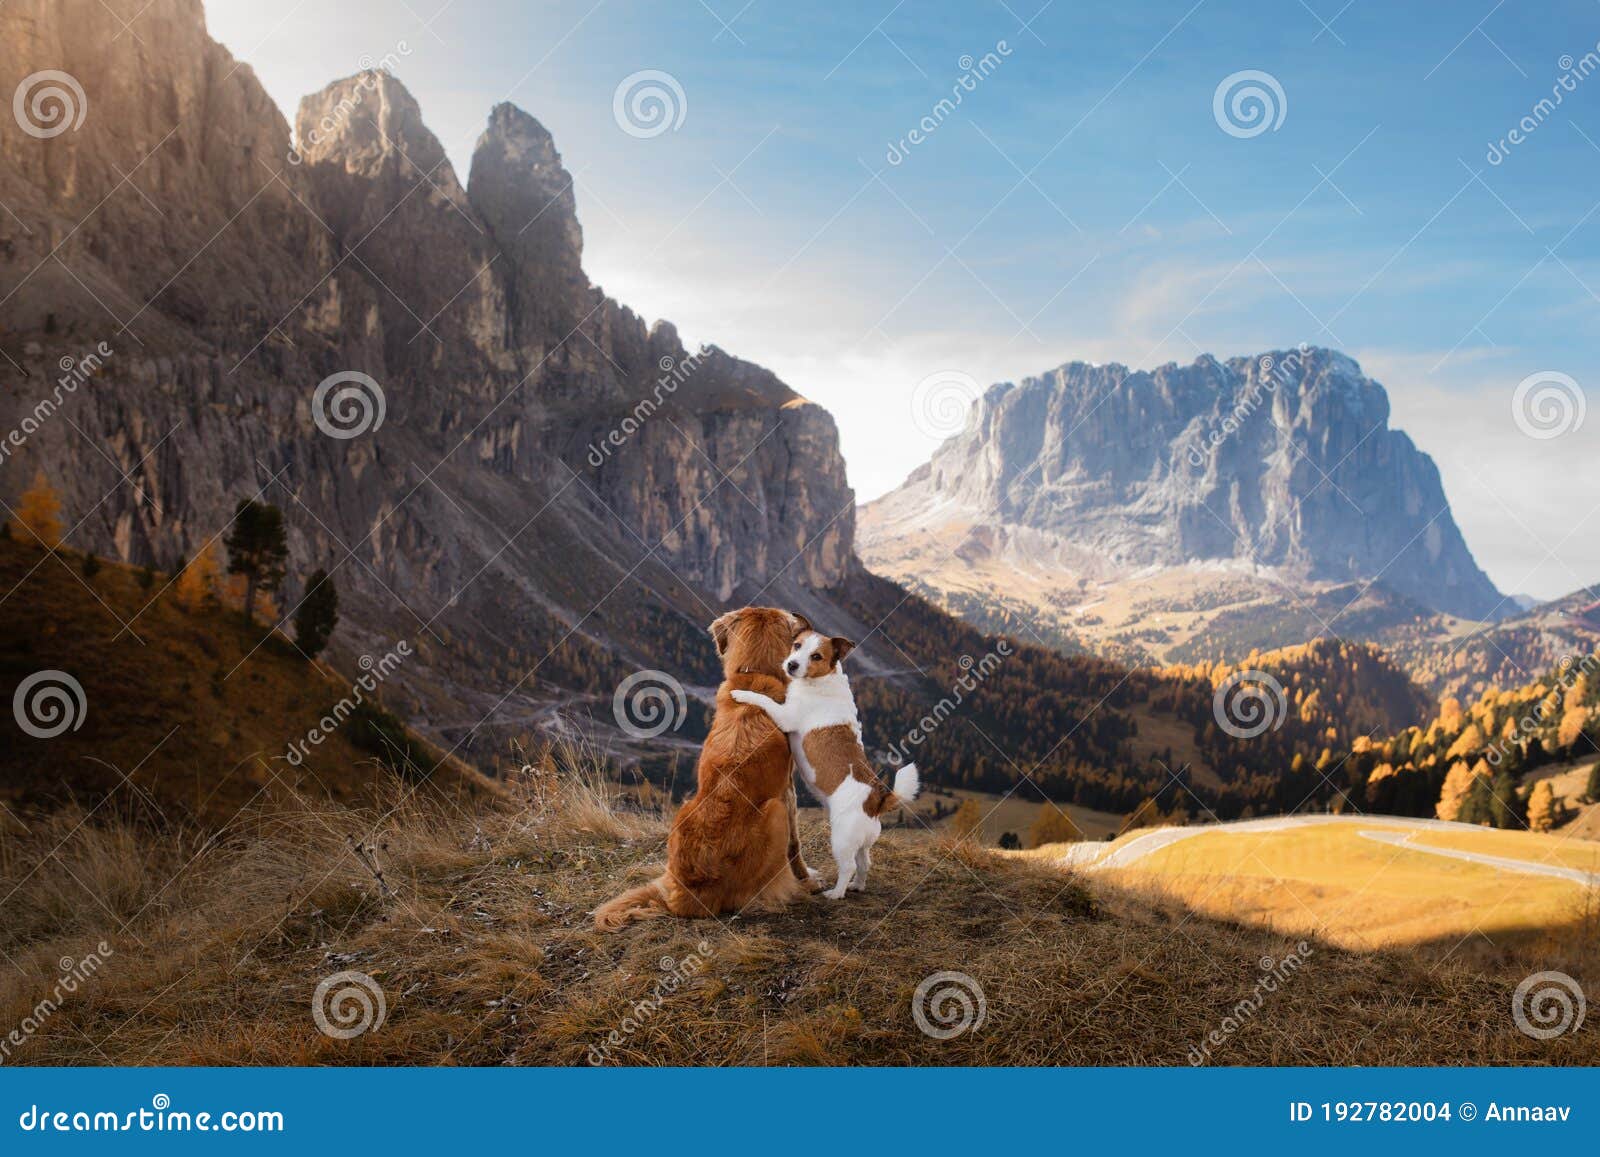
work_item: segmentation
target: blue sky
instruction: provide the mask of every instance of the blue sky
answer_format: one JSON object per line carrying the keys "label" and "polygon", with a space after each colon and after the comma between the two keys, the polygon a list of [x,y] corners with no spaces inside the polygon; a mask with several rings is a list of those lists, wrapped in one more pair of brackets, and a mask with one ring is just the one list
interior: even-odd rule
{"label": "blue sky", "polygon": [[[1383,4],[1373,0],[1182,1],[1092,5],[1036,0],[790,4],[769,0],[516,4],[478,0],[318,3],[207,0],[211,32],[251,64],[290,119],[299,96],[389,54],[463,176],[490,106],[509,98],[548,125],[575,179],[590,276],[635,310],[770,367],[838,417],[851,480],[865,499],[892,487],[936,445],[909,421],[912,391],[927,374],[956,370],[985,385],[1080,359],[1147,367],[1208,352],[1224,357],[1311,342],[1345,349],[1388,388],[1397,424],[1437,460],[1469,546],[1502,589],[1554,597],[1600,577],[1600,411],[1559,438],[1533,439],[1512,419],[1513,392],[1530,374],[1565,373],[1600,408],[1600,74],[1574,79],[1585,53],[1600,55],[1600,2]],[[612,114],[621,81],[645,68],[670,73],[683,92],[681,125],[652,137],[630,136]],[[1244,69],[1269,73],[1283,93],[1276,129],[1231,136],[1213,114],[1218,84]],[[934,108],[986,54],[996,61],[946,116]],[[927,115],[939,123],[891,165],[885,154]],[[1486,153],[1529,115],[1539,123],[1492,164]],[[1534,112],[1567,75],[1559,107]]]}

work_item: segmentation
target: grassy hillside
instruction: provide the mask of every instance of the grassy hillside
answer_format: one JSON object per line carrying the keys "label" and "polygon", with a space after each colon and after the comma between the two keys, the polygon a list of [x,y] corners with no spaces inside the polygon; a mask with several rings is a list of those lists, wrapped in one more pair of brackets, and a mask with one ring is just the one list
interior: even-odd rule
{"label": "grassy hillside", "polygon": [[[1437,854],[1439,849],[1600,873],[1600,842],[1551,835],[1466,828],[1419,829],[1375,815],[1350,822],[1258,830],[1224,827],[1193,829],[1182,838],[1103,872],[1122,886],[1172,898],[1204,914],[1246,922],[1287,935],[1312,934],[1356,950],[1402,948],[1488,967],[1511,960],[1531,969],[1563,968],[1577,976],[1600,972],[1600,887]],[[1137,833],[1088,849],[1080,865],[1108,856],[1137,854]],[[1025,856],[1049,859],[1049,848]]]}
{"label": "grassy hillside", "polygon": [[[607,937],[593,931],[589,911],[621,887],[645,879],[664,854],[663,821],[619,812],[572,774],[529,770],[516,804],[466,815],[415,803],[378,816],[333,806],[283,810],[262,834],[196,846],[172,835],[158,840],[95,819],[34,875],[21,873],[77,821],[69,815],[16,839],[0,865],[0,891],[13,891],[0,945],[17,966],[0,971],[0,1020],[16,1024],[49,988],[64,955],[79,959],[103,938],[115,955],[8,1057],[8,1063],[47,1064],[1178,1064],[1254,994],[1265,965],[1297,956],[1301,966],[1212,1052],[1211,1064],[1595,1064],[1600,1037],[1592,1027],[1543,1043],[1517,1032],[1508,1010],[1519,973],[1483,973],[1407,953],[1365,953],[1212,920],[1055,869],[897,830],[884,835],[869,892],[835,903],[816,897],[780,915],[713,921],[652,920]],[[350,970],[364,973],[383,997],[383,1023],[343,1040],[319,1031],[312,1012],[319,983]],[[981,987],[984,1022],[943,1041],[919,1029],[912,1006],[919,983],[939,972],[963,972],[974,1019]],[[368,848],[380,879],[348,850],[352,837]],[[807,815],[806,846],[821,849],[825,835]],[[324,1000],[328,1023],[341,1028],[340,1006]],[[88,887],[101,903],[74,901]]]}
{"label": "grassy hillside", "polygon": [[[0,720],[7,755],[0,777],[0,801],[15,811],[54,807],[70,800],[90,809],[115,794],[117,810],[168,819],[191,817],[224,823],[245,806],[292,792],[344,803],[371,799],[399,778],[414,781],[432,770],[438,754],[413,739],[408,749],[397,722],[370,708],[356,712],[319,744],[306,743],[298,767],[288,758],[291,744],[302,743],[338,701],[351,695],[351,677],[305,660],[285,638],[246,624],[238,612],[214,606],[183,610],[166,575],[147,575],[111,562],[89,576],[77,551],[47,554],[37,546],[0,538],[0,693],[6,708]],[[52,738],[36,738],[22,731],[12,705],[18,684],[41,670],[65,671],[83,688],[85,709],[80,726]],[[440,791],[480,790],[488,784],[460,765],[449,761],[434,778]]]}

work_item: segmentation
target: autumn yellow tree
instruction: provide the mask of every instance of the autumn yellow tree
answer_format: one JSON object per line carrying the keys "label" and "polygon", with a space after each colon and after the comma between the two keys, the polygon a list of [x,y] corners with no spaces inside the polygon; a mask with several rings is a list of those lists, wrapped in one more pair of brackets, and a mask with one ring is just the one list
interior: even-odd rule
{"label": "autumn yellow tree", "polygon": [[62,534],[61,503],[57,493],[49,484],[43,472],[39,471],[35,475],[32,486],[20,496],[16,515],[24,541],[36,541],[47,549],[54,550],[59,546]]}
{"label": "autumn yellow tree", "polygon": [[1578,740],[1588,722],[1589,711],[1574,699],[1563,715],[1558,726],[1557,743],[1558,748],[1564,750],[1574,745]]}
{"label": "autumn yellow tree", "polygon": [[1082,833],[1067,813],[1054,805],[1046,804],[1040,807],[1028,834],[1029,846],[1036,848],[1049,844],[1075,842],[1082,839]]}
{"label": "autumn yellow tree", "polygon": [[1476,723],[1468,725],[1457,739],[1446,752],[1446,757],[1453,759],[1459,756],[1474,754],[1484,746],[1484,741],[1482,733]]}
{"label": "autumn yellow tree", "polygon": [[984,816],[983,808],[976,799],[969,798],[962,803],[950,820],[950,829],[955,839],[965,842],[981,843],[981,827]]}
{"label": "autumn yellow tree", "polygon": [[176,583],[176,595],[179,605],[186,610],[195,611],[214,603],[218,596],[221,579],[221,566],[215,541],[204,546],[184,567]]}
{"label": "autumn yellow tree", "polygon": [[1534,787],[1529,800],[1528,809],[1528,825],[1534,832],[1548,832],[1554,829],[1560,817],[1560,806],[1555,797],[1550,780],[1546,779],[1538,782]]}
{"label": "autumn yellow tree", "polygon": [[1488,768],[1485,761],[1479,760],[1477,765],[1471,767],[1463,760],[1454,763],[1446,775],[1436,807],[1436,817],[1441,820],[1454,821],[1458,819],[1463,803],[1473,789],[1478,778],[1486,776]]}

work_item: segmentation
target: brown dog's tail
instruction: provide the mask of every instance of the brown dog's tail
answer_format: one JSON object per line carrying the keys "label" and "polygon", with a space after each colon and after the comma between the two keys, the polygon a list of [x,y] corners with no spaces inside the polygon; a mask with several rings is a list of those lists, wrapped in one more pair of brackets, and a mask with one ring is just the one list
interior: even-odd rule
{"label": "brown dog's tail", "polygon": [[668,898],[664,883],[666,877],[662,876],[646,884],[629,890],[602,905],[595,911],[594,920],[595,928],[600,931],[609,932],[618,930],[631,921],[650,918],[669,913]]}

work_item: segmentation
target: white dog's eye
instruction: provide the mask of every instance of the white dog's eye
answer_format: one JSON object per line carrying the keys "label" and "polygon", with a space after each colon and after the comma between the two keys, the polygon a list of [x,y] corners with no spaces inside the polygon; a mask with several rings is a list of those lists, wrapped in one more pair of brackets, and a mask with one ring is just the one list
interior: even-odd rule
{"label": "white dog's eye", "polygon": [[818,661],[822,658],[820,652],[813,652],[810,659],[814,661]]}

